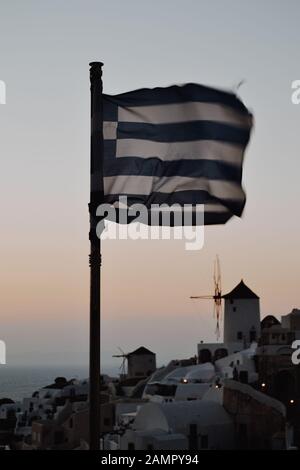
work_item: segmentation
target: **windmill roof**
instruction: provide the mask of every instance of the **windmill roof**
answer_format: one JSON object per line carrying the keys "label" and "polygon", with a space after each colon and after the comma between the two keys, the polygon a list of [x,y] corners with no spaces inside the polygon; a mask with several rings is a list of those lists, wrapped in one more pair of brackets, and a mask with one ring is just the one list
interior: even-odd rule
{"label": "windmill roof", "polygon": [[222,296],[225,299],[259,299],[259,298],[241,279],[241,282],[230,292]]}
{"label": "windmill roof", "polygon": [[142,346],[143,347],[140,347],[132,352],[129,353],[128,356],[133,355],[156,355],[148,349]]}

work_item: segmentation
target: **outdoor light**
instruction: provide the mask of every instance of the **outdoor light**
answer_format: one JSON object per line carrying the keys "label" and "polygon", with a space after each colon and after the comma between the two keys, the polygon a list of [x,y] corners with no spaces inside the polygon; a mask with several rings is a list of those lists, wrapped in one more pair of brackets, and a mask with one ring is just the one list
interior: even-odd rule
{"label": "outdoor light", "polygon": [[265,382],[264,384],[263,382],[261,385],[262,388],[265,388],[266,386]]}
{"label": "outdoor light", "polygon": [[188,380],[187,379],[183,379],[182,382],[184,383],[188,383]]}
{"label": "outdoor light", "polygon": [[290,401],[290,404],[294,404],[294,400],[292,398]]}

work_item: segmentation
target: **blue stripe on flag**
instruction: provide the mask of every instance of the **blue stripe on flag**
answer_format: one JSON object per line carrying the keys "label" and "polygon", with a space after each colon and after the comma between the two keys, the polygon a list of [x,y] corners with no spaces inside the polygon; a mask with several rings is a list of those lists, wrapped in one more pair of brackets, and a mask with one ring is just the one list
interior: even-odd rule
{"label": "blue stripe on flag", "polygon": [[126,157],[124,158],[106,158],[104,168],[104,176],[132,175],[155,176],[159,177],[170,176],[203,177],[215,180],[226,180],[241,183],[242,171],[241,167],[220,161],[208,160],[203,159],[195,160],[187,160],[163,161],[158,158],[151,158],[145,159],[137,157]]}
{"label": "blue stripe on flag", "polygon": [[[187,191],[179,191],[172,193],[153,192],[149,195],[142,195],[126,194],[128,205],[131,205],[137,203],[144,204],[149,210],[152,204],[165,204],[169,205],[178,204],[182,206],[186,204],[190,205],[214,203],[220,204],[230,210],[231,213],[240,216],[243,210],[245,203],[245,199],[241,200],[231,200],[233,199],[220,200],[211,196],[207,191],[199,190],[191,190]],[[104,196],[104,201],[111,204],[119,199],[119,194],[110,194]]]}
{"label": "blue stripe on flag", "polygon": [[250,134],[249,130],[226,124],[210,121],[194,121],[190,122],[186,122],[170,124],[153,124],[125,122],[119,122],[117,129],[117,139],[143,139],[158,142],[178,142],[198,140],[213,140],[245,145],[248,143]]}
{"label": "blue stripe on flag", "polygon": [[215,89],[197,84],[191,83],[181,86],[175,85],[163,88],[159,87],[151,89],[142,89],[116,95],[103,95],[104,102],[104,106],[106,109],[107,103],[123,106],[141,106],[178,103],[195,101],[193,102],[219,103],[228,106],[245,114],[248,114],[248,110],[235,94],[230,92]]}

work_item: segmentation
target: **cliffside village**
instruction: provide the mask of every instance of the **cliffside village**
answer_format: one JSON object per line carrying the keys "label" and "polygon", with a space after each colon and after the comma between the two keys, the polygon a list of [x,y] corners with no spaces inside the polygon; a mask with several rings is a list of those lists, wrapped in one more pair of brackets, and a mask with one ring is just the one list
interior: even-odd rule
{"label": "cliffside village", "polygon": [[[172,360],[167,366],[156,368],[156,355],[145,347],[141,347],[126,355],[127,370],[116,379],[105,375],[101,376],[101,448],[109,450],[182,450],[221,449],[291,449],[300,448],[300,366],[294,365],[291,359],[293,341],[300,338],[300,310],[295,309],[290,313],[281,317],[281,321],[270,314],[261,320],[259,298],[242,280],[233,290],[224,296],[224,343],[205,343],[200,340],[195,358]],[[44,449],[88,449],[88,380],[68,380],[58,377],[54,382],[16,403],[8,398],[0,397],[0,443],[3,449],[39,450]]]}

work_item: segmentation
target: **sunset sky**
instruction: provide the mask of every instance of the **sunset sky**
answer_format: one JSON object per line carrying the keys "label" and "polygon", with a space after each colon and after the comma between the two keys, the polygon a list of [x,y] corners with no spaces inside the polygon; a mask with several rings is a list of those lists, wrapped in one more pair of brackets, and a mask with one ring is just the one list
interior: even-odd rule
{"label": "sunset sky", "polygon": [[247,195],[247,203],[242,219],[234,219],[224,226],[209,227],[205,231],[205,247],[197,252],[184,250],[184,241],[107,241],[103,242],[102,323],[103,366],[118,365],[111,357],[119,346],[127,352],[143,345],[156,352],[159,365],[173,358],[194,356],[198,340],[215,340],[212,301],[190,301],[189,295],[212,293],[213,260],[218,252],[221,262],[223,291],[231,290],[242,278],[261,298],[261,316],[268,314],[282,315],[299,306],[300,253],[299,246],[300,223],[299,210],[300,184],[299,141],[300,107],[291,103],[291,82],[299,78],[300,1],[177,0],[151,1],[55,1],[47,2],[13,0],[1,3],[0,32],[0,77],[7,85],[7,105],[0,105],[1,207],[0,282],[0,339],[6,341],[8,367],[12,364],[87,364],[89,304],[88,231],[90,107],[88,63],[92,60],[104,61],[104,92],[114,94],[142,87],[165,86],[176,83],[195,82],[232,90],[241,80],[245,80],[238,93],[255,118],[255,127],[245,160],[243,182]]}

